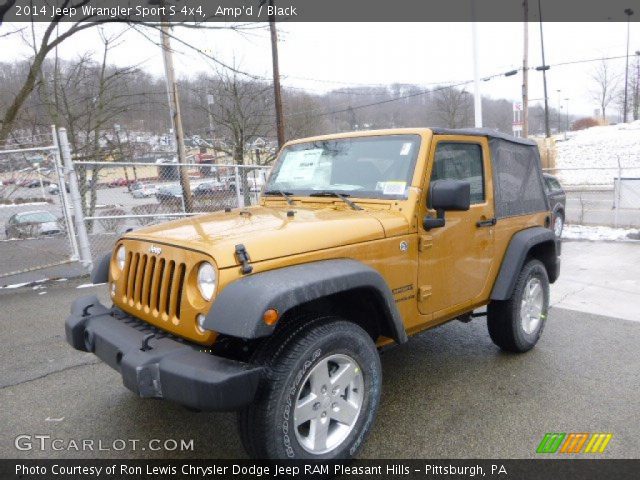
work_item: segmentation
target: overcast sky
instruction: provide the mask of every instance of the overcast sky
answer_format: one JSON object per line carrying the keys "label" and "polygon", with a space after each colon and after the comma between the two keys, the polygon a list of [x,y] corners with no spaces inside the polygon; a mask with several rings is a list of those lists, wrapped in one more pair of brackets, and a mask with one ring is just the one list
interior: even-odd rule
{"label": "overcast sky", "polygon": [[[459,82],[473,79],[471,23],[442,24],[416,23],[280,23],[280,67],[284,85],[301,87],[317,93],[350,85],[371,84],[412,83],[428,86],[446,82]],[[590,76],[597,62],[560,66],[553,64],[586,59],[625,55],[627,27],[625,23],[543,23],[547,63],[553,67],[547,72],[550,106],[557,107],[559,98],[564,109],[568,97],[570,113],[591,115],[597,106],[590,93],[594,86]],[[186,42],[227,63],[235,63],[241,70],[267,78],[272,74],[268,28],[253,30],[245,34],[222,30],[197,30],[175,27],[173,33]],[[521,67],[523,50],[523,23],[478,23],[478,37],[480,76],[487,76]],[[112,60],[121,65],[139,64],[153,74],[162,75],[163,69],[161,50],[139,33],[132,31],[122,37],[120,46],[112,52]],[[174,41],[176,70],[183,76],[211,70],[213,63],[202,55]],[[519,99],[521,92],[521,75],[481,82],[481,93],[495,98]],[[96,29],[83,32],[66,41],[60,49],[60,56],[70,58],[88,51],[97,52],[101,46]],[[19,38],[13,36],[0,39],[0,50],[4,61],[28,56],[30,50]],[[529,27],[530,41],[530,66],[541,65],[539,23],[531,23]],[[533,71],[530,75],[530,99],[543,98],[541,73]],[[640,49],[640,23],[631,23],[630,56]],[[620,75],[621,86],[624,80],[624,59],[610,61],[611,65]],[[1,34],[19,25],[7,24],[0,27]],[[149,36],[157,42],[159,34],[150,30]],[[123,26],[109,26],[107,31],[119,31]],[[631,58],[629,68],[635,68],[635,59]],[[466,88],[473,91],[473,84]]]}

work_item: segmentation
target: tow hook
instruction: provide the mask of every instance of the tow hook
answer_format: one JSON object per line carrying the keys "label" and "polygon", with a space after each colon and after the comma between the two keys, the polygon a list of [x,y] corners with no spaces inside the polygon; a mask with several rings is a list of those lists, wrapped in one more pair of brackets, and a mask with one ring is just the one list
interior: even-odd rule
{"label": "tow hook", "polygon": [[150,333],[150,334],[145,335],[142,340],[142,344],[140,350],[144,352],[144,351],[148,351],[153,349],[154,348],[149,345],[150,340],[156,337],[154,333]]}

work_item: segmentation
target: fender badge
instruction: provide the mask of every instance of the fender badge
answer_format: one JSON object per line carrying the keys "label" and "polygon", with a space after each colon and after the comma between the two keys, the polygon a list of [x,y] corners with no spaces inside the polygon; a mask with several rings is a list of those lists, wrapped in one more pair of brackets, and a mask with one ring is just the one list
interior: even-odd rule
{"label": "fender badge", "polygon": [[408,243],[405,241],[401,241],[399,246],[400,250],[400,251],[405,252],[408,250]]}
{"label": "fender badge", "polygon": [[152,246],[149,249],[149,253],[157,255],[160,255],[162,251],[162,249],[161,248],[154,245],[150,245]]}

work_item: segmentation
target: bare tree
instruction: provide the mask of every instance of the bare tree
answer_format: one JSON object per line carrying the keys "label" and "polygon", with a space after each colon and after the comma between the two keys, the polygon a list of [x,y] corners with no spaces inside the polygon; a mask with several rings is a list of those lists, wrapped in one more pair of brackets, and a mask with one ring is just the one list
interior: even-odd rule
{"label": "bare tree", "polygon": [[304,92],[284,90],[284,108],[286,121],[285,124],[285,134],[287,139],[292,139],[305,137],[315,135],[321,133],[326,133],[325,117],[314,116],[312,112],[320,110],[320,103],[312,96]]}
{"label": "bare tree", "polygon": [[[108,36],[101,30],[102,49],[100,62],[95,62],[90,54],[84,54],[75,62],[61,64],[44,77],[40,97],[47,107],[50,115],[60,124],[67,128],[70,145],[76,160],[96,161],[117,157],[119,145],[108,133],[118,117],[139,103],[145,102],[145,95],[137,93],[132,97],[130,80],[138,70],[134,67],[116,67],[109,65],[109,51],[117,45],[120,34]],[[97,202],[97,190],[100,173],[99,167],[95,165],[90,168],[77,168],[85,215],[93,216]],[[89,222],[90,231],[93,225]]]}
{"label": "bare tree", "polygon": [[457,128],[467,126],[470,121],[470,103],[469,98],[471,95],[463,89],[461,90],[454,87],[437,88],[434,93],[434,97],[435,109],[439,123],[443,126],[451,128]]}
{"label": "bare tree", "polygon": [[57,36],[58,27],[67,15],[64,9],[74,7],[79,9],[90,0],[80,0],[74,3],[70,0],[64,0],[59,6],[59,11],[46,26],[38,43],[35,33],[34,19],[32,19],[33,45],[34,55],[29,62],[29,67],[24,81],[5,111],[0,126],[0,143],[4,143],[8,137],[22,107],[36,86],[44,62],[48,54],[57,46],[65,40],[78,32],[97,25],[97,21],[91,21],[91,17],[86,17],[72,24]]}
{"label": "bare tree", "polygon": [[[212,118],[220,135],[229,141],[229,147],[220,144],[215,147],[230,156],[236,165],[245,165],[247,161],[247,150],[249,143],[260,137],[267,137],[273,128],[272,116],[270,112],[273,103],[271,99],[272,89],[268,83],[251,80],[240,79],[237,72],[219,70],[215,78],[202,77],[193,91],[200,100],[198,104],[191,106],[206,111]],[[250,193],[247,184],[247,168],[240,169],[241,178],[236,180],[236,186],[242,185],[246,205],[250,200]],[[206,95],[214,95],[213,109],[206,100]]]}
{"label": "bare tree", "polygon": [[601,112],[603,122],[606,122],[606,111],[611,102],[615,99],[620,77],[614,73],[607,61],[603,58],[596,66],[591,76],[594,87],[591,93],[593,99],[597,102]]}

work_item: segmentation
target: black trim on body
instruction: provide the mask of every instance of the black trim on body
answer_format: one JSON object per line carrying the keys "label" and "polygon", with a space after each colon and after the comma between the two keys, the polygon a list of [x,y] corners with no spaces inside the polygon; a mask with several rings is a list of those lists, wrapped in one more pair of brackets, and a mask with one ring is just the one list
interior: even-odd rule
{"label": "black trim on body", "polygon": [[140,396],[166,399],[194,409],[212,411],[240,409],[253,401],[263,368],[217,356],[205,351],[199,346],[173,336],[126,314],[117,308],[106,308],[95,295],[78,299],[72,304],[71,313],[65,324],[66,341],[77,350],[91,352],[121,374],[125,387]]}
{"label": "black trim on body", "polygon": [[402,319],[396,307],[392,292],[380,274],[373,269],[356,260],[344,259],[335,259],[292,266],[251,275],[238,279],[226,287],[216,298],[204,322],[203,328],[227,335],[247,339],[264,337],[270,335],[276,326],[264,324],[263,315],[267,309],[276,309],[281,316],[290,309],[308,302],[335,294],[357,289],[367,289],[373,292],[378,302],[377,307],[383,310],[386,325],[381,325],[383,334],[385,332],[398,343],[407,342],[407,336]]}
{"label": "black trim on body", "polygon": [[545,264],[551,284],[559,277],[560,261],[558,255],[560,250],[558,242],[553,231],[542,227],[533,227],[517,232],[511,239],[505,254],[491,294],[491,300],[506,300],[511,297],[516,281],[528,255],[532,249],[539,245],[545,247],[541,254],[540,260]]}

